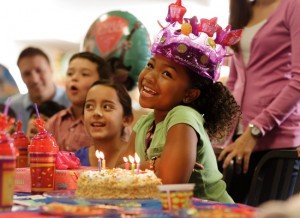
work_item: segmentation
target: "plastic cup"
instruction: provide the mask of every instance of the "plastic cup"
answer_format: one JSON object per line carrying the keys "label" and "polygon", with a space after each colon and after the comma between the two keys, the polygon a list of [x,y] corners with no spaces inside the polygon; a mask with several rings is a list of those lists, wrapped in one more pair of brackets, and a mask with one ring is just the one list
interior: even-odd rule
{"label": "plastic cup", "polygon": [[[55,182],[55,168],[56,156],[59,150],[55,140],[45,129],[41,129],[39,133],[33,137],[30,144],[28,148],[29,154],[30,165],[31,181],[31,191],[33,194],[46,192],[53,191],[55,187],[54,180]],[[40,121],[42,126],[44,124],[41,120],[37,120]]]}
{"label": "plastic cup", "polygon": [[52,191],[54,190],[55,164],[55,160],[56,154],[52,153],[35,152],[31,152],[30,155],[30,162],[31,184],[31,192],[34,194],[47,192]]}
{"label": "plastic cup", "polygon": [[13,140],[5,132],[0,130],[0,209],[1,211],[6,210],[10,210],[13,204],[14,182],[15,177],[16,159],[16,152],[13,144]]}
{"label": "plastic cup", "polygon": [[182,208],[189,208],[191,205],[191,200],[193,196],[193,192],[195,184],[169,184],[167,185],[162,185],[158,186],[158,188],[160,192],[160,198],[164,210],[174,210]]}
{"label": "plastic cup", "polygon": [[28,166],[28,146],[30,143],[28,138],[24,133],[22,130],[22,123],[23,122],[19,121],[17,123],[17,128],[16,132],[12,135],[12,137],[14,141],[15,148],[18,150],[17,163],[17,168],[29,167]]}

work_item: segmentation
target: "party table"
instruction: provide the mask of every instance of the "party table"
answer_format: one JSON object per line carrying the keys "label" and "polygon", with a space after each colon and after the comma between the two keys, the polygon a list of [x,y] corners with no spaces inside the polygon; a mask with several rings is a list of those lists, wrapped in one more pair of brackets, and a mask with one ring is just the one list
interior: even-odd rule
{"label": "party table", "polygon": [[[167,217],[217,217],[224,218],[228,217],[241,218],[255,218],[255,208],[240,204],[228,204],[213,202],[211,202],[197,198],[192,198],[190,207],[170,211],[162,209],[162,203],[157,199],[117,199],[113,200],[109,199],[95,200],[91,200],[77,199],[71,196],[72,192],[67,191],[62,194],[58,194],[59,192],[53,194],[33,195],[26,193],[15,193],[14,198],[14,205],[11,211],[7,212],[1,212],[0,217],[28,217],[32,218],[49,217]],[[72,210],[64,210],[61,208],[69,208]]]}

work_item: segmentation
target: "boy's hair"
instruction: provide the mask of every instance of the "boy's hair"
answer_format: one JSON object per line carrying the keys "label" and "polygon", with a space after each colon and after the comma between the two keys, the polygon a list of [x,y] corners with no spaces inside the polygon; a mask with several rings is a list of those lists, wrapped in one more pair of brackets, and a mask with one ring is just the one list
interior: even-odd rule
{"label": "boy's hair", "polygon": [[188,104],[181,103],[188,106],[193,108],[203,115],[205,121],[204,126],[211,140],[219,141],[229,134],[232,129],[237,119],[241,114],[239,106],[230,92],[221,82],[214,82],[207,78],[200,76],[194,72],[188,71],[191,83],[191,87],[200,89],[200,95],[197,99],[192,102]]}
{"label": "boy's hair", "polygon": [[77,58],[81,58],[86,59],[96,64],[97,64],[97,71],[100,79],[109,79],[109,73],[108,66],[105,60],[97,55],[93,53],[89,52],[80,52],[75,54],[70,58],[69,63],[73,60]]}
{"label": "boy's hair", "polygon": [[131,99],[124,85],[116,81],[112,80],[101,79],[101,80],[95,82],[91,87],[91,88],[97,85],[101,85],[113,88],[116,92],[123,109],[124,116],[133,116]]}
{"label": "boy's hair", "polygon": [[50,62],[49,58],[45,52],[38,48],[34,47],[28,47],[23,50],[22,51],[19,55],[18,59],[17,60],[17,64],[18,66],[21,59],[26,57],[41,56],[45,58],[49,65],[50,63]]}
{"label": "boy's hair", "polygon": [[[45,116],[50,118],[51,117],[58,112],[66,108],[64,107],[66,106],[61,105],[56,102],[49,100],[50,101],[46,101],[39,105],[38,106],[39,113]],[[33,106],[31,110],[30,117],[31,117],[35,114],[37,114]]]}

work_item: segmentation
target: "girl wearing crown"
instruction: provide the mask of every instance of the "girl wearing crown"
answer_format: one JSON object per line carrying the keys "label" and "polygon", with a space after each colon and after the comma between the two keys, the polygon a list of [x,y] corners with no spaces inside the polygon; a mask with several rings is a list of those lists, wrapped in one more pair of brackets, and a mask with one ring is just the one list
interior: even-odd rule
{"label": "girl wearing crown", "polygon": [[[151,164],[152,168],[164,184],[189,183],[196,183],[194,192],[195,196],[209,200],[232,203],[232,198],[226,193],[226,184],[222,179],[222,175],[218,170],[216,158],[210,140],[218,139],[231,130],[233,120],[239,116],[239,108],[230,92],[217,80],[219,76],[219,67],[226,52],[225,46],[237,41],[240,32],[231,32],[228,26],[224,31],[217,24],[215,19],[209,20],[201,19],[199,24],[196,17],[185,19],[182,25],[185,9],[181,4],[181,0],[175,3],[170,5],[167,20],[170,24],[161,30],[152,47],[152,56],[144,70],[140,74],[138,84],[140,95],[139,101],[142,107],[154,109],[152,113],[139,119],[135,126],[130,142],[131,153],[137,152],[146,167]],[[204,166],[200,169],[194,168],[195,163],[200,163]]]}

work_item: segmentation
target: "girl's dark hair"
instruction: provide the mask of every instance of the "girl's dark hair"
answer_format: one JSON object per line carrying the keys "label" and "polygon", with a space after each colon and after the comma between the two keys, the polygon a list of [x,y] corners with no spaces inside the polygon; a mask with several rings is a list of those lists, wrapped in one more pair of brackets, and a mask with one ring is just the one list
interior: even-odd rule
{"label": "girl's dark hair", "polygon": [[199,76],[196,72],[189,71],[188,74],[192,83],[191,88],[198,88],[201,92],[199,97],[195,100],[188,104],[183,104],[193,108],[203,115],[205,121],[204,126],[209,136],[212,141],[219,141],[221,140],[230,133],[236,120],[241,114],[239,106],[230,92],[221,82],[213,82],[212,80]]}
{"label": "girl's dark hair", "polygon": [[91,87],[89,88],[91,88],[97,85],[101,85],[113,88],[116,92],[123,109],[124,116],[133,116],[131,99],[126,89],[122,84],[118,82],[113,80],[102,79],[93,83]]}
{"label": "girl's dark hair", "polygon": [[81,58],[86,59],[98,65],[97,69],[98,73],[100,79],[109,79],[109,71],[108,66],[105,60],[97,55],[93,53],[89,52],[80,52],[75,54],[70,58],[69,63],[73,60],[77,58]]}
{"label": "girl's dark hair", "polygon": [[[255,1],[243,0],[230,0],[230,4],[229,11],[230,9],[229,19],[229,23],[232,27],[233,30],[238,29],[243,29],[247,24],[252,16],[252,5],[255,4]],[[237,52],[239,51],[239,43],[236,44],[231,46],[232,49]]]}

